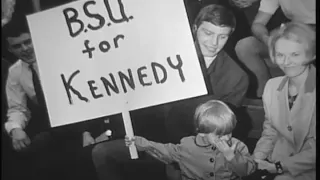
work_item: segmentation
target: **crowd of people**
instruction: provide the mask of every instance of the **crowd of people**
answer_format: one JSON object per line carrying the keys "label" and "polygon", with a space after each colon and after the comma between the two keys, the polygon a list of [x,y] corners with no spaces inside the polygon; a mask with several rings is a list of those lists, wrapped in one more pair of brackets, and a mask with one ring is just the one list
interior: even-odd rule
{"label": "crowd of people", "polygon": [[[208,92],[207,95],[174,102],[144,109],[132,114],[133,124],[143,118],[164,123],[164,131],[159,132],[163,139],[154,139],[143,132],[132,138],[125,136],[121,114],[101,118],[57,128],[50,128],[46,105],[40,82],[36,56],[34,52],[31,35],[26,20],[25,15],[71,1],[58,1],[54,4],[47,4],[40,0],[22,1],[31,3],[30,10],[21,11],[21,0],[15,0],[17,7],[9,19],[2,20],[2,36],[5,54],[2,58],[2,70],[3,122],[3,135],[4,177],[8,179],[24,179],[46,180],[61,178],[72,179],[123,180],[133,178],[128,175],[128,165],[133,168],[145,163],[148,169],[136,169],[134,173],[141,179],[198,180],[202,179],[293,180],[315,180],[316,170],[316,41],[315,0],[184,0],[196,51]],[[238,115],[239,108],[248,97],[262,100],[265,117],[263,121],[263,130],[252,153],[243,141],[243,137],[237,137],[234,132],[242,117]],[[140,160],[131,160],[128,148],[133,142],[137,146]],[[239,32],[246,25],[248,32]],[[105,133],[107,129],[113,131],[112,135]],[[248,34],[239,38],[235,35]],[[239,19],[239,12],[245,18]],[[82,171],[92,171],[93,175]],[[164,175],[158,175],[159,169]]]}

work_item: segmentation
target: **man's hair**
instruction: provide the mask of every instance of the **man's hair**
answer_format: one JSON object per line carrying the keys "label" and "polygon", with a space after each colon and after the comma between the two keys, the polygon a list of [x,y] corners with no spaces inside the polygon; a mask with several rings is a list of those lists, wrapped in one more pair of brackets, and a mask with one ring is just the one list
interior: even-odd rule
{"label": "man's hair", "polygon": [[194,117],[195,122],[195,126],[197,130],[197,133],[214,133],[217,135],[226,135],[232,133],[232,132],[236,125],[237,121],[235,115],[228,105],[218,100],[210,100],[198,106],[196,109]]}
{"label": "man's hair", "polygon": [[316,54],[316,36],[315,29],[305,24],[297,22],[288,22],[290,23],[283,24],[278,28],[272,31],[270,35],[269,43],[268,44],[269,48],[269,52],[272,62],[275,63],[275,45],[277,41],[281,38],[285,38],[285,39],[294,41],[298,43],[301,43],[306,45],[306,53],[308,58],[310,58],[305,62],[301,62],[305,64],[311,63],[314,59],[313,58]]}
{"label": "man's hair", "polygon": [[229,27],[233,30],[235,29],[236,25],[236,20],[234,14],[230,10],[223,6],[215,4],[211,4],[202,8],[195,19],[194,23],[193,24],[197,26],[195,27],[199,27],[203,21],[209,22],[217,26],[225,27]]}
{"label": "man's hair", "polygon": [[10,22],[9,21],[2,29],[2,37],[5,41],[7,45],[7,38],[10,37],[17,37],[24,33],[30,33],[27,22],[25,16],[13,16]]}

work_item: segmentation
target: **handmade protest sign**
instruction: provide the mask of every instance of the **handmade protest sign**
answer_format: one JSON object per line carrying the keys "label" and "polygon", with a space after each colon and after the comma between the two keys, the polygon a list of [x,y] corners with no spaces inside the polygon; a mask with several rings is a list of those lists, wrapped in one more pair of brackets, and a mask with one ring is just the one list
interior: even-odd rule
{"label": "handmade protest sign", "polygon": [[195,49],[184,6],[183,1],[158,0],[81,0],[31,15],[27,17],[38,64],[40,77],[47,105],[51,126],[55,127],[83,121],[95,118],[151,106],[187,98],[203,95],[207,93],[203,77]]}

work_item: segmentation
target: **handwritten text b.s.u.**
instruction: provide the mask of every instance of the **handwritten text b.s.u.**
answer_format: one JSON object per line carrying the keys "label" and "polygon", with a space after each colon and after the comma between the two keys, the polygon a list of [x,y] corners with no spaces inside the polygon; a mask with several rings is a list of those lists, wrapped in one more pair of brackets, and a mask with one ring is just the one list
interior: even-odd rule
{"label": "handwritten text b.s.u.", "polygon": [[[128,17],[126,13],[125,12],[124,5],[121,0],[117,0],[119,9],[113,9],[111,8],[109,0],[104,0],[104,2],[109,18],[111,22],[106,22],[106,18],[101,15],[101,14],[94,12],[90,12],[89,9],[90,6],[95,6],[96,2],[92,0],[93,1],[88,1],[83,4],[83,11],[85,15],[89,18],[96,19],[99,23],[99,24],[95,26],[89,23],[88,23],[86,27],[85,28],[84,20],[81,20],[79,16],[79,12],[74,8],[70,7],[63,10],[63,12],[66,22],[67,28],[68,26],[69,35],[74,38],[81,34],[83,31],[84,33],[88,32],[88,29],[93,31],[101,29],[107,23],[107,27],[112,25],[112,23],[118,24],[119,23],[128,22],[133,19],[133,15]],[[114,17],[115,12],[116,10],[120,11],[120,13],[121,17],[119,18]]]}
{"label": "handwritten text b.s.u.", "polygon": [[[73,38],[78,36],[82,33],[87,33],[89,29],[92,31],[96,31],[104,27],[105,25],[110,26],[113,24],[117,24],[121,23],[128,22],[133,19],[133,16],[129,16],[126,14],[124,5],[121,0],[117,0],[118,8],[111,8],[109,0],[103,0],[108,16],[109,22],[106,21],[107,18],[96,12],[91,12],[88,8],[92,6],[96,6],[96,2],[92,0],[93,1],[88,1],[83,4],[83,11],[86,17],[90,19],[95,19],[93,20],[98,21],[98,25],[93,25],[89,23],[86,26],[84,20],[80,19],[79,12],[74,8],[70,7],[63,9],[63,14],[65,19],[69,34]],[[97,48],[101,53],[106,53],[112,48],[112,44],[107,40],[103,40],[98,44],[94,45],[90,45],[90,40],[86,39],[84,42],[84,49],[80,50],[83,54],[87,54],[89,59],[93,59],[93,53]],[[113,42],[114,48],[118,48],[118,41],[121,37],[122,40],[125,36],[123,34],[119,34],[114,37]],[[116,13],[120,14],[120,17],[115,17]]]}

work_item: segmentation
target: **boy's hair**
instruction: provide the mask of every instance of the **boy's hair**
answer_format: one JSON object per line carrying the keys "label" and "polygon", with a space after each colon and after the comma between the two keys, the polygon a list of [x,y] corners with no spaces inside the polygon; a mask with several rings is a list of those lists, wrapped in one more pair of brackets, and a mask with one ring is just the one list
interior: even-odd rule
{"label": "boy's hair", "polygon": [[232,132],[236,125],[237,121],[235,115],[228,105],[227,105],[221,101],[217,100],[210,100],[200,105],[196,108],[194,117],[195,123],[195,125],[197,129],[197,133],[214,133],[217,135],[226,135],[232,133]]}
{"label": "boy's hair", "polygon": [[288,22],[290,23],[283,24],[278,28],[272,31],[270,35],[270,38],[268,44],[269,48],[269,52],[271,59],[272,62],[275,63],[275,45],[277,41],[281,38],[284,38],[288,40],[292,40],[299,43],[305,43],[306,47],[306,53],[308,58],[310,58],[305,62],[301,62],[305,64],[311,63],[314,59],[313,58],[316,54],[316,36],[315,29],[314,29],[308,25],[302,23],[296,22]]}
{"label": "boy's hair", "polygon": [[24,16],[20,16],[16,15],[18,16],[13,16],[11,20],[2,28],[2,37],[6,44],[7,46],[7,38],[12,37],[19,37],[21,34],[26,33],[30,33],[27,22],[26,18]]}
{"label": "boy's hair", "polygon": [[197,26],[195,27],[199,27],[203,21],[209,22],[217,26],[225,27],[229,27],[233,30],[232,31],[235,29],[236,25],[236,19],[233,13],[228,9],[223,6],[215,4],[211,4],[211,5],[206,6],[200,10],[200,11],[195,19],[194,23],[193,24]]}

